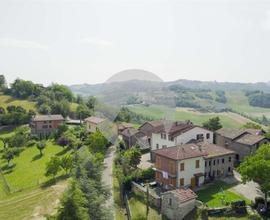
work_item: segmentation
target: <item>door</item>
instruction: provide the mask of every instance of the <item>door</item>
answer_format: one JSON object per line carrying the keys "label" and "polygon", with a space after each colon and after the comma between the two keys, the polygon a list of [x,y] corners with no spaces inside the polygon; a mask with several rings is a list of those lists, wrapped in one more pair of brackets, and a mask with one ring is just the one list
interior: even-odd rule
{"label": "door", "polygon": [[191,189],[194,189],[196,186],[196,179],[197,178],[193,177],[191,179]]}

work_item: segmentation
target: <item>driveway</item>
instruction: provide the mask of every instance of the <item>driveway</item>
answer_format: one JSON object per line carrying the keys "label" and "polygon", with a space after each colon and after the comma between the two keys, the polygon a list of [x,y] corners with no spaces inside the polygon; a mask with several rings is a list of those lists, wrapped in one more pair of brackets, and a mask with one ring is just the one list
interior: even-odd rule
{"label": "driveway", "polygon": [[[250,181],[245,184],[241,183],[233,187],[232,190],[244,196],[248,199],[254,201],[255,197],[261,196],[264,197],[263,193],[260,190],[258,184],[252,181]],[[241,182],[241,176],[238,172],[234,171],[234,178]]]}
{"label": "driveway", "polygon": [[140,164],[137,166],[141,169],[146,169],[151,167],[155,165],[154,164],[150,162],[150,153],[146,153],[142,155]]}
{"label": "driveway", "polygon": [[111,195],[107,202],[106,206],[109,207],[113,214],[113,218],[111,219],[115,219],[114,207],[113,192],[113,169],[112,171],[114,156],[115,150],[113,146],[112,146],[108,148],[104,161],[105,169],[104,168],[102,179],[105,184],[110,190]]}

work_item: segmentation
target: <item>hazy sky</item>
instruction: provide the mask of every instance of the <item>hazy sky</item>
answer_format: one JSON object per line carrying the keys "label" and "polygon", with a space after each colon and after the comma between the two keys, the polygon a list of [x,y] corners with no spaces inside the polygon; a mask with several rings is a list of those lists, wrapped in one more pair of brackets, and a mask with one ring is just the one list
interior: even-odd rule
{"label": "hazy sky", "polygon": [[222,1],[216,0],[210,1],[152,0],[109,0],[105,1],[99,0],[31,0],[0,0],[0,73],[5,74],[8,80],[11,81],[18,77],[46,84],[53,82],[68,84],[103,82],[113,74],[122,70],[133,68],[138,68],[147,70],[157,74],[165,81],[183,78],[187,79],[248,82],[265,81],[270,81],[270,1]]}

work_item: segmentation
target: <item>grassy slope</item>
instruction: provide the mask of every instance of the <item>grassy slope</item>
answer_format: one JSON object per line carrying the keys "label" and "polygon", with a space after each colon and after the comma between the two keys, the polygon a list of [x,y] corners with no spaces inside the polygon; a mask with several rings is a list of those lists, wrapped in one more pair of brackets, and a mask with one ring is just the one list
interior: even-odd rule
{"label": "grassy slope", "polygon": [[36,109],[35,106],[35,102],[30,101],[26,100],[22,100],[16,99],[10,96],[0,94],[0,106],[5,108],[10,105],[20,106],[26,109],[26,110],[30,110],[30,109],[34,110]]}
{"label": "grassy slope", "polygon": [[141,114],[152,117],[157,119],[160,118],[166,118],[174,120],[190,120],[196,124],[202,125],[201,124],[206,121],[210,118],[215,116],[219,116],[224,127],[238,128],[250,120],[247,119],[239,115],[231,113],[202,113],[188,109],[184,108],[177,108],[177,111],[174,111],[174,109],[170,109],[166,107],[162,106],[153,105],[149,107],[141,106],[143,105],[138,105],[134,106],[130,106],[129,108],[133,111],[139,114]]}
{"label": "grassy slope", "polygon": [[[63,148],[52,143],[48,142],[45,151],[44,149],[44,154],[40,159],[39,152],[35,146],[27,148],[21,153],[19,157],[15,158],[12,162],[16,163],[16,165],[11,173],[9,170],[3,170],[6,179],[11,189],[11,192],[15,192],[37,186],[49,180],[49,178],[44,176],[46,163],[49,161],[50,157],[57,154],[61,154]],[[0,185],[0,200],[9,196],[6,191],[1,178]],[[3,168],[6,164],[6,161],[1,160],[1,165]]]}

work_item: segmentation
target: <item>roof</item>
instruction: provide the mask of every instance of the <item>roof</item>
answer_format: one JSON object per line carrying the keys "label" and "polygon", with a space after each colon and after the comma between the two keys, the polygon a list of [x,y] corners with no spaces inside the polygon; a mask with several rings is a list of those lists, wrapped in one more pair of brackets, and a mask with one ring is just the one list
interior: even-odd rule
{"label": "roof", "polygon": [[221,156],[233,154],[235,154],[235,152],[234,151],[221,146],[209,143],[198,143],[197,145],[201,146],[202,150],[206,152],[207,154],[206,158],[209,158]]}
{"label": "roof", "polygon": [[144,134],[142,132],[134,128],[127,128],[125,129],[120,133],[124,136],[129,137],[130,137],[135,135],[139,133],[140,133]]}
{"label": "roof", "polygon": [[245,129],[245,131],[251,134],[256,135],[262,135],[266,132],[265,131],[261,129],[257,129],[247,128],[249,129]]}
{"label": "roof", "polygon": [[257,135],[247,134],[243,136],[236,140],[237,143],[248,145],[253,145],[267,138],[263,137],[265,136],[259,135]]}
{"label": "roof", "polygon": [[169,158],[175,160],[182,160],[199,157],[207,156],[207,152],[203,151],[198,145],[192,144],[183,144],[185,145],[180,145],[172,147],[165,148],[156,150],[154,150],[154,153],[161,156]]}
{"label": "roof", "polygon": [[63,121],[64,119],[62,115],[58,114],[54,115],[37,115],[33,117],[32,121]]}
{"label": "roof", "polygon": [[216,133],[221,135],[222,136],[223,136],[230,139],[234,139],[238,137],[247,132],[245,129],[228,128],[227,128],[222,128],[218,130],[217,129]]}
{"label": "roof", "polygon": [[95,124],[99,124],[105,121],[106,119],[93,116],[92,116],[90,117],[89,117],[85,119],[84,120],[88,122],[94,123]]}
{"label": "roof", "polygon": [[118,125],[118,129],[121,130],[123,130],[127,128],[132,128],[133,126],[133,124],[125,122],[120,122]]}
{"label": "roof", "polygon": [[171,193],[175,195],[174,196],[178,198],[180,203],[184,203],[197,198],[197,196],[195,192],[194,192],[190,189],[174,189],[176,190],[169,191],[163,194]]}

